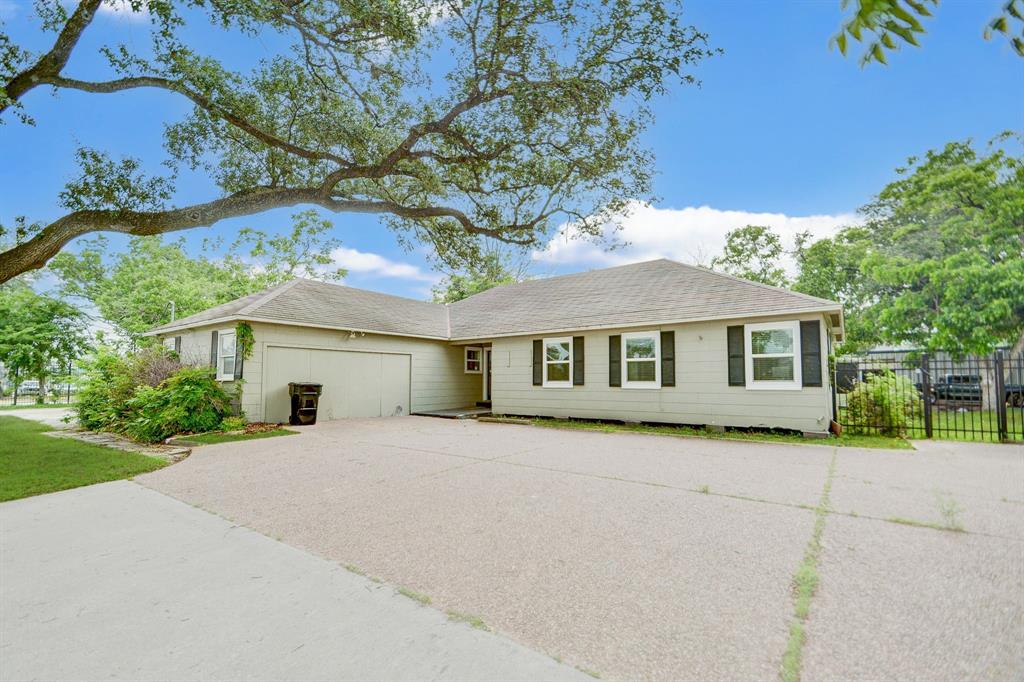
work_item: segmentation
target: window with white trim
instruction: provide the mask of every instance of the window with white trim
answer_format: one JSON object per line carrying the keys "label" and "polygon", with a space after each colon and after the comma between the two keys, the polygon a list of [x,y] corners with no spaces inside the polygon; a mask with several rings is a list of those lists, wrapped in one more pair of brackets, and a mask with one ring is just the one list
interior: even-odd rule
{"label": "window with white trim", "polygon": [[544,362],[543,387],[572,387],[572,376],[573,346],[572,337],[560,337],[543,339]]}
{"label": "window with white trim", "polygon": [[746,385],[748,389],[787,390],[801,388],[800,340],[799,321],[794,321],[775,322],[745,325]]}
{"label": "window with white trim", "polygon": [[170,351],[176,351],[176,337],[166,337],[161,341],[164,348]]}
{"label": "window with white trim", "polygon": [[217,380],[222,381],[231,381],[234,379],[236,359],[236,335],[234,329],[230,330],[223,330],[218,333],[218,349]]}
{"label": "window with white trim", "polygon": [[660,333],[656,331],[622,333],[622,363],[624,374],[622,385],[625,388],[660,388],[661,378],[660,353]]}
{"label": "window with white trim", "polygon": [[466,347],[464,359],[464,372],[470,374],[478,374],[482,373],[482,348],[478,347]]}

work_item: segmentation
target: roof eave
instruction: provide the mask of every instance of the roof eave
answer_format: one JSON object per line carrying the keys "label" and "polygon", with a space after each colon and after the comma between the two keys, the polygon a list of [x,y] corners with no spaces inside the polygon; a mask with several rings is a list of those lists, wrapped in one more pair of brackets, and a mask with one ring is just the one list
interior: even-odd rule
{"label": "roof eave", "polygon": [[229,316],[182,325],[154,330],[145,333],[141,336],[152,336],[163,335],[175,332],[232,322],[241,321],[288,326],[292,326],[379,335],[445,341],[450,341],[449,337],[432,335],[387,331],[338,325],[281,320],[241,315],[236,315]]}

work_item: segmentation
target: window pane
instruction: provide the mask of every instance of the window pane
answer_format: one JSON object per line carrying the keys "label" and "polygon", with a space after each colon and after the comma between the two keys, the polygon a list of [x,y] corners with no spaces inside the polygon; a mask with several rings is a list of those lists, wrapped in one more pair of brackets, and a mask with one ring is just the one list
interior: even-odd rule
{"label": "window pane", "polygon": [[547,363],[547,381],[570,381],[569,362],[559,362],[555,363]]}
{"label": "window pane", "polygon": [[790,357],[788,358],[753,358],[753,378],[757,381],[792,381],[794,378],[794,359]]}
{"label": "window pane", "polygon": [[627,381],[656,381],[656,374],[655,361],[627,361]]}
{"label": "window pane", "polygon": [[229,357],[222,358],[221,363],[221,376],[233,376],[234,372],[235,364],[235,360],[233,356]]}
{"label": "window pane", "polygon": [[793,353],[793,334],[792,329],[784,328],[782,329],[773,329],[753,331],[751,334],[751,353],[756,354]]}
{"label": "window pane", "polygon": [[654,337],[639,337],[635,338],[626,338],[626,358],[656,358],[655,349],[656,342]]}
{"label": "window pane", "polygon": [[548,360],[561,361],[565,361],[569,359],[570,347],[568,342],[563,342],[559,343],[548,343],[546,347],[546,357]]}
{"label": "window pane", "polygon": [[235,334],[222,334],[220,337],[220,351],[221,355],[226,355],[230,356],[235,354]]}
{"label": "window pane", "polygon": [[466,364],[466,369],[469,371],[480,371],[480,366],[479,361],[473,360],[468,360]]}
{"label": "window pane", "polygon": [[466,356],[468,361],[478,360],[479,358],[480,351],[476,349],[467,349],[466,353],[468,354]]}
{"label": "window pane", "polygon": [[170,350],[174,350],[176,345],[174,337],[170,337],[163,340],[163,346]]}

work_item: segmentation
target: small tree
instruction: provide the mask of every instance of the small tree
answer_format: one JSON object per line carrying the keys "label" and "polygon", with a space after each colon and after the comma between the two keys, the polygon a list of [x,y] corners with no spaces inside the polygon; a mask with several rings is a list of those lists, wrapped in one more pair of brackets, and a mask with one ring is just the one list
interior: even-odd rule
{"label": "small tree", "polygon": [[711,261],[711,268],[748,280],[775,286],[785,286],[787,282],[784,269],[779,265],[779,260],[784,253],[784,249],[781,238],[770,227],[750,225],[730,231],[726,234],[726,243],[722,254]]}
{"label": "small tree", "polygon": [[85,353],[89,346],[89,336],[84,315],[77,309],[64,301],[39,294],[23,282],[17,281],[0,286],[0,361],[16,376],[39,379],[37,402],[44,402],[47,381],[53,374],[63,372],[70,363]]}

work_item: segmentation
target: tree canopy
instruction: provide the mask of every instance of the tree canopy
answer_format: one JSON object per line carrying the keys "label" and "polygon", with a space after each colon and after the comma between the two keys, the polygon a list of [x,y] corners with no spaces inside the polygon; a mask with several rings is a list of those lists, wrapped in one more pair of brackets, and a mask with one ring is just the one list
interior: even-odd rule
{"label": "tree canopy", "polygon": [[495,247],[484,253],[480,259],[467,267],[464,271],[449,274],[443,281],[433,288],[433,301],[443,303],[452,303],[487,290],[496,286],[521,282],[527,278],[527,262],[521,259],[516,261],[514,257]]}
{"label": "tree canopy", "polygon": [[785,250],[781,239],[770,227],[749,225],[726,232],[726,243],[722,254],[712,259],[711,268],[745,279],[775,286],[785,286],[787,282],[785,271],[780,264],[780,260]]}
{"label": "tree canopy", "polygon": [[[24,281],[15,281],[0,286],[0,360],[9,372],[18,374],[23,378],[34,378],[40,380],[40,388],[44,390],[46,380],[51,376],[62,371],[89,348],[90,340],[86,318],[78,309],[64,301],[37,293]],[[40,399],[45,391],[40,390]]]}
{"label": "tree canopy", "polygon": [[[832,38],[831,44],[836,46],[842,54],[846,55],[851,41],[863,43],[865,48],[859,61],[862,66],[875,62],[881,64],[887,64],[887,54],[904,45],[919,46],[918,38],[926,32],[923,22],[933,16],[933,11],[939,7],[939,0],[841,0],[841,8],[851,10],[845,18],[839,32]],[[1024,57],[1024,0],[1000,0],[996,15],[983,29],[982,34],[987,41],[996,33],[1004,35],[1019,56]]]}
{"label": "tree canopy", "polygon": [[[54,0],[36,4],[42,27],[56,36],[48,50],[39,54],[0,33],[0,114],[33,124],[24,96],[39,86],[105,95],[157,88],[189,100],[193,109],[183,120],[169,122],[163,139],[169,174],[149,175],[155,163],[111,156],[106,150],[83,145],[76,155],[80,171],[56,198],[65,214],[44,224],[29,215],[14,247],[0,253],[0,283],[45,263],[73,238],[103,230],[146,236],[187,229],[283,206],[314,205],[333,211],[383,214],[400,238],[432,244],[442,262],[455,266],[474,254],[479,234],[518,245],[534,245],[554,226],[571,219],[583,234],[596,237],[629,200],[649,198],[653,156],[638,139],[651,119],[650,100],[675,83],[695,83],[692,69],[710,54],[705,35],[682,21],[678,0],[371,0],[361,2],[247,0],[242,2],[131,0],[130,9],[149,13],[150,45],[110,44],[98,48],[107,72],[78,73],[74,58],[102,0],[82,0],[73,10]],[[242,70],[214,57],[216,42],[191,43],[188,27],[197,22],[249,36],[273,35],[288,46]],[[188,206],[176,202],[175,173],[184,169],[205,173],[220,196]]]}
{"label": "tree canopy", "polygon": [[[62,280],[62,295],[86,300],[122,335],[132,340],[147,329],[171,321],[171,302],[178,317],[184,317],[300,276],[339,280],[346,272],[331,265],[330,253],[340,242],[327,236],[332,224],[317,217],[313,210],[294,214],[291,233],[271,237],[259,230],[243,229],[224,254],[213,258],[189,255],[182,239],[164,243],[160,237],[132,237],[126,251],[109,254],[108,239],[102,235],[87,241],[77,253],[63,252],[52,261],[50,267]],[[220,251],[207,242],[202,252]]]}
{"label": "tree canopy", "polygon": [[[852,351],[882,342],[907,344],[927,350],[943,349],[955,354],[988,353],[998,344],[1020,344],[1024,334],[1024,158],[1009,151],[1020,146],[1021,139],[1007,132],[980,150],[968,141],[951,143],[920,158],[911,158],[892,181],[860,210],[865,224],[841,229],[835,236],[811,241],[807,235],[799,236],[794,252],[799,273],[791,285],[794,290],[844,303],[848,336],[844,348]],[[763,268],[751,265],[782,252],[778,235],[748,228],[731,232],[745,237],[729,239],[724,256],[715,260],[731,264],[735,275],[745,268],[759,282]]]}
{"label": "tree canopy", "polygon": [[968,142],[954,142],[919,159],[911,158],[906,167],[897,170],[898,178],[883,189],[863,210],[872,246],[862,264],[865,274],[879,287],[873,315],[883,338],[908,342],[923,348],[940,348],[959,353],[984,353],[1000,342],[1014,342],[1024,331],[1024,158],[1010,154],[1003,143],[1020,144],[1020,138],[998,137],[982,154]]}

